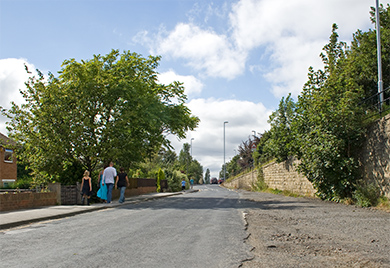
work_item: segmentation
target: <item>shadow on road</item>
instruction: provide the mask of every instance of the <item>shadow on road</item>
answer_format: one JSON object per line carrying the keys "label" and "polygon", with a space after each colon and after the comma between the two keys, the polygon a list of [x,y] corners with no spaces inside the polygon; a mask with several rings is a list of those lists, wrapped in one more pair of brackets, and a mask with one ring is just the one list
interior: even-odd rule
{"label": "shadow on road", "polygon": [[291,210],[302,209],[303,205],[306,208],[311,208],[315,207],[300,199],[280,200],[272,199],[274,200],[255,201],[238,197],[215,197],[195,196],[198,194],[190,194],[192,195],[176,196],[162,199],[152,200],[135,204],[130,204],[118,207],[116,209],[147,209],[145,208],[154,209],[173,209],[188,210],[195,209],[193,210],[204,209],[224,210],[231,209],[251,209],[274,210]]}

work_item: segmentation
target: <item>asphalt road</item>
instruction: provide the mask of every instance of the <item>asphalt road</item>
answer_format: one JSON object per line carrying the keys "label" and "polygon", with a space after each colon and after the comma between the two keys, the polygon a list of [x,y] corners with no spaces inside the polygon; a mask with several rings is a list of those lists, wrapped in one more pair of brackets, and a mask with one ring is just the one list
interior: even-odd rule
{"label": "asphalt road", "polygon": [[215,185],[199,186],[200,192],[175,196],[88,213],[62,219],[47,221],[0,232],[0,267],[225,267],[239,267],[244,260],[251,258],[250,247],[244,241],[247,236],[243,214],[245,207],[237,192],[228,190]]}

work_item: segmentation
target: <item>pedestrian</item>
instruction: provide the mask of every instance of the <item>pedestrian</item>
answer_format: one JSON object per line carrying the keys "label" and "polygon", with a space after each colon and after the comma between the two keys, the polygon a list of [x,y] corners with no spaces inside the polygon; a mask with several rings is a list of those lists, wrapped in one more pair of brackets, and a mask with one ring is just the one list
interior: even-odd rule
{"label": "pedestrian", "polygon": [[190,184],[190,188],[193,189],[194,181],[193,177],[192,179],[191,177]]}
{"label": "pedestrian", "polygon": [[85,198],[87,198],[87,205],[90,205],[89,200],[91,196],[92,192],[92,188],[91,177],[89,177],[89,172],[87,169],[84,173],[82,180],[81,186],[80,188],[82,196],[82,203],[84,206]]}
{"label": "pedestrian", "polygon": [[112,191],[114,186],[114,182],[115,178],[117,175],[116,169],[112,166],[114,165],[113,162],[110,162],[109,166],[104,170],[103,175],[103,185],[106,185],[107,189],[107,204],[110,204],[112,200]]}
{"label": "pedestrian", "polygon": [[103,184],[103,173],[106,166],[104,166],[104,169],[99,172],[98,185],[99,183],[100,187],[97,193],[97,195],[105,204],[107,201],[107,186]]}
{"label": "pedestrian", "polygon": [[181,183],[182,187],[183,192],[185,190],[186,182],[184,178],[183,178]]}
{"label": "pedestrian", "polygon": [[125,200],[125,191],[128,184],[129,186],[129,182],[127,174],[124,172],[124,168],[120,168],[120,173],[117,175],[115,185],[115,189],[120,189],[120,194],[119,203],[123,203]]}

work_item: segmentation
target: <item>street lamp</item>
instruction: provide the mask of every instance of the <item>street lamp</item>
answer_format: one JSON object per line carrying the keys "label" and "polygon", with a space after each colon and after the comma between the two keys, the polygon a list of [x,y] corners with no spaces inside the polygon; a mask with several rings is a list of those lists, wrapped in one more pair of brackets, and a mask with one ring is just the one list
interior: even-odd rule
{"label": "street lamp", "polygon": [[383,87],[382,74],[381,52],[381,47],[380,28],[379,8],[379,0],[376,0],[376,25],[377,43],[377,47],[378,75],[378,85],[379,103],[379,107],[381,113],[382,111],[382,107],[384,99]]}
{"label": "street lamp", "polygon": [[224,169],[223,176],[225,182],[226,171],[225,158],[225,126],[228,122],[229,121],[225,121],[224,124],[224,136],[223,134],[224,140],[224,163],[223,167]]}

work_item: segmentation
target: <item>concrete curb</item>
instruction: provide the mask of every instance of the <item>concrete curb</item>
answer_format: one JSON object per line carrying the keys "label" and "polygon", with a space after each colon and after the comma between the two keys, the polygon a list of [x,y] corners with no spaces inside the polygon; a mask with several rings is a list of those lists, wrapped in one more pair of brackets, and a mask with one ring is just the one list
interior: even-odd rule
{"label": "concrete curb", "polygon": [[[121,204],[120,203],[104,204],[98,204],[90,206],[69,206],[69,208],[75,209],[74,211],[61,213],[62,212],[57,212],[52,215],[44,216],[36,216],[28,218],[28,216],[23,219],[12,220],[8,222],[4,223],[0,223],[0,230],[8,229],[20,226],[34,223],[44,221],[69,217],[85,213],[101,210],[114,208],[126,205],[133,204],[156,199],[178,195],[192,193],[200,191],[198,190],[188,190],[184,192],[167,193],[165,194],[144,195],[132,197],[127,199],[128,200]],[[20,211],[0,213],[0,218],[1,216],[3,222],[7,214],[9,215],[17,213],[23,216],[23,213],[26,212],[30,214],[34,211],[36,211],[38,215],[40,211],[52,209],[52,210],[56,210],[56,206],[48,208],[47,207]]]}

